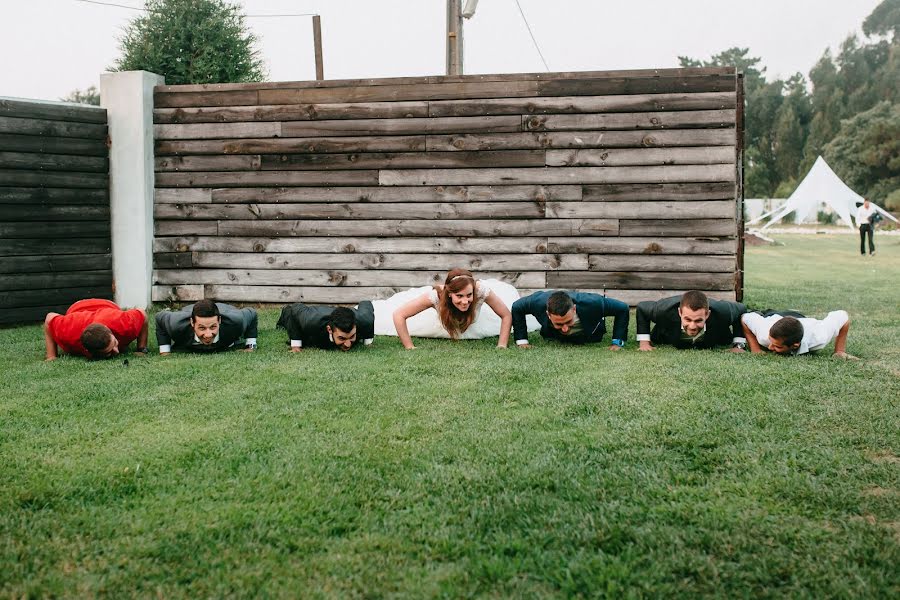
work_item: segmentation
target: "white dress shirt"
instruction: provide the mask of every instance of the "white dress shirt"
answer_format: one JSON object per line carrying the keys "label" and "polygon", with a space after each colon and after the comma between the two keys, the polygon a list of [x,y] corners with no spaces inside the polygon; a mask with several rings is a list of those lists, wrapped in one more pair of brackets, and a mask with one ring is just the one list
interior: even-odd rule
{"label": "white dress shirt", "polygon": [[864,204],[859,207],[856,215],[857,227],[858,227],[864,224],[870,224],[869,219],[871,215],[877,212],[875,207],[871,202],[868,209],[867,209]]}
{"label": "white dress shirt", "polygon": [[[840,330],[849,320],[849,315],[845,310],[831,311],[824,319],[804,318],[799,319],[803,329],[803,337],[796,355],[820,350],[829,344],[838,334]],[[751,330],[762,348],[768,348],[770,343],[769,332],[771,327],[783,317],[777,314],[767,317],[755,312],[742,314],[742,322]]]}

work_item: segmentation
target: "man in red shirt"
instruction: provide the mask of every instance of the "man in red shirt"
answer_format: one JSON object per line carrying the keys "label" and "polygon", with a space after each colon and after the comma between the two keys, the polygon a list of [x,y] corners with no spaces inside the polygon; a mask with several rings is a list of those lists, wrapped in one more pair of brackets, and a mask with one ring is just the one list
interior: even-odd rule
{"label": "man in red shirt", "polygon": [[57,359],[58,348],[66,353],[97,359],[113,357],[124,351],[133,340],[137,339],[137,353],[143,354],[147,353],[148,331],[148,324],[145,311],[138,309],[123,310],[112,301],[101,299],[85,299],[77,302],[70,306],[65,315],[50,312],[46,317],[44,328],[47,361]]}

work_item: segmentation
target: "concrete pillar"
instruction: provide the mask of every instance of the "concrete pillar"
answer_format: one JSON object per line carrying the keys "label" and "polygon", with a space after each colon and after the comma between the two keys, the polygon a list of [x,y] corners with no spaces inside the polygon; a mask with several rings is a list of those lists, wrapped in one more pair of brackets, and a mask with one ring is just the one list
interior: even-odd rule
{"label": "concrete pillar", "polygon": [[102,74],[100,80],[101,106],[107,109],[110,140],[110,186],[113,276],[115,300],[120,306],[147,308],[151,300],[154,179],[153,118],[153,87],[164,84],[164,77],[145,71],[130,71]]}

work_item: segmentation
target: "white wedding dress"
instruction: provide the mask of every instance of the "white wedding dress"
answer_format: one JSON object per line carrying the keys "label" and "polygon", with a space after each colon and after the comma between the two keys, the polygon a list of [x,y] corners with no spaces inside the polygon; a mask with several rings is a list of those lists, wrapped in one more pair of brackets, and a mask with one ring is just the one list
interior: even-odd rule
{"label": "white wedding dress", "polygon": [[[479,339],[499,336],[501,320],[484,300],[491,291],[501,299],[506,306],[511,309],[512,305],[520,296],[515,287],[507,283],[494,279],[476,281],[476,306],[472,309],[480,312],[470,327],[458,337],[462,339]],[[399,307],[413,299],[426,294],[432,298],[432,304],[436,304],[437,293],[432,286],[425,286],[400,292],[387,299],[373,301],[375,320],[375,335],[398,336],[393,323],[393,312]],[[411,337],[438,338],[446,338],[450,337],[440,320],[436,308],[432,307],[408,319],[407,324]],[[529,315],[527,319],[527,327],[529,332],[540,329],[540,325],[536,319]]]}

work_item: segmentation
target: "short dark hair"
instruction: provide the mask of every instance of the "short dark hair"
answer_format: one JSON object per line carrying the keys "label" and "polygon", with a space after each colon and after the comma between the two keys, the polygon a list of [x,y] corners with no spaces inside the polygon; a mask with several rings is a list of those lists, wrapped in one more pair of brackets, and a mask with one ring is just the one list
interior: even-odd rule
{"label": "short dark hair", "polygon": [[801,342],[803,337],[804,332],[802,323],[796,318],[792,317],[783,317],[771,326],[769,333],[769,339],[775,338],[786,346],[790,347]]}
{"label": "short dark hair", "polygon": [[80,337],[81,343],[88,352],[94,358],[102,358],[106,356],[102,351],[106,349],[109,345],[113,334],[108,327],[99,323],[92,323],[85,328]]}
{"label": "short dark hair", "polygon": [[209,299],[204,299],[197,302],[193,305],[191,317],[192,321],[199,317],[204,318],[221,316],[219,310],[215,302]]}
{"label": "short dark hair", "polygon": [[329,318],[328,325],[333,329],[331,330],[337,329],[348,334],[356,326],[356,314],[352,309],[345,307],[337,307],[332,312]]}
{"label": "short dark hair", "polygon": [[557,316],[564,316],[571,310],[574,305],[574,302],[569,294],[563,291],[556,291],[551,294],[547,301],[547,311],[550,315]]}
{"label": "short dark hair", "polygon": [[709,308],[709,303],[708,298],[704,292],[693,290],[684,293],[681,298],[680,305],[681,308],[687,308],[691,310],[698,310],[703,309],[705,310]]}

